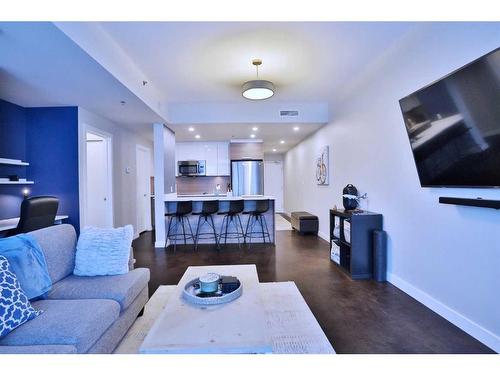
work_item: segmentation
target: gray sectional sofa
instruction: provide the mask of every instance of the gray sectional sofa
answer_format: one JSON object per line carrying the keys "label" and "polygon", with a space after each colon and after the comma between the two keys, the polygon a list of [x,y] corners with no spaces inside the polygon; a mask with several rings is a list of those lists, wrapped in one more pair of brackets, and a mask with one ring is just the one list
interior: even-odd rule
{"label": "gray sectional sofa", "polygon": [[76,233],[71,225],[63,224],[31,232],[40,244],[45,256],[53,286],[46,299],[42,299],[31,303],[35,308],[45,313],[17,328],[0,340],[0,353],[110,353],[114,350],[143,308],[148,299],[149,269],[137,268],[124,275],[87,277],[73,276],[76,246]]}

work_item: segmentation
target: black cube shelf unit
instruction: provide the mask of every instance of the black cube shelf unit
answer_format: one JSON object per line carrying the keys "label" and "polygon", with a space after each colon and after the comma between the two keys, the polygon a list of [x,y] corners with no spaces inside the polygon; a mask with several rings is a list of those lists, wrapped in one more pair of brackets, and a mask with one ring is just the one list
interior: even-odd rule
{"label": "black cube shelf unit", "polygon": [[[340,268],[349,274],[352,279],[371,279],[373,276],[373,230],[383,230],[383,216],[380,214],[362,210],[348,211],[341,209],[330,209],[330,247],[333,240],[340,248]],[[344,235],[344,227],[346,222],[350,222],[350,242],[348,242]],[[339,217],[340,233],[339,237],[334,236],[335,221],[335,217]]]}

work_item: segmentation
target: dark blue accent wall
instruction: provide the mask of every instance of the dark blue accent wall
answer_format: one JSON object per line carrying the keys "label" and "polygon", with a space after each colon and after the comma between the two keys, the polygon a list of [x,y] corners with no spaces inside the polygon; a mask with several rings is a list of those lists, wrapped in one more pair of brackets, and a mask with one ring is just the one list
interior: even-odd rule
{"label": "dark blue accent wall", "polygon": [[79,190],[78,167],[78,112],[77,107],[51,107],[49,108],[26,108],[28,126],[26,146],[26,158],[30,163],[27,174],[30,180],[34,180],[35,184],[31,185],[32,195],[53,195],[59,198],[59,208],[58,212],[70,216],[67,222],[79,229]]}
{"label": "dark blue accent wall", "polygon": [[77,107],[24,108],[8,102],[0,100],[0,157],[23,160],[31,164],[27,167],[0,166],[0,176],[5,177],[9,174],[16,174],[34,181],[34,185],[0,185],[0,219],[15,217],[19,216],[19,210],[22,199],[22,188],[29,187],[31,196],[42,195],[55,195],[60,201],[58,213],[68,215],[70,223],[78,230],[79,226],[78,138],[78,114]]}
{"label": "dark blue accent wall", "polygon": [[[19,159],[26,160],[26,128],[27,124],[25,108],[2,100],[0,98],[0,158]],[[19,209],[22,198],[22,193],[23,185],[0,185],[0,219],[15,217],[19,216]],[[0,177],[6,177],[9,175],[16,174],[22,178],[26,177],[26,167],[4,165],[0,164]]]}

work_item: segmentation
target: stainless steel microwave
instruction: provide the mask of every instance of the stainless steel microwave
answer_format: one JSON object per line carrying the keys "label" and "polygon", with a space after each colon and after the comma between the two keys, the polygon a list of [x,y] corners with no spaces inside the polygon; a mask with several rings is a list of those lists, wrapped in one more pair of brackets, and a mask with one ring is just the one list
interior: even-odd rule
{"label": "stainless steel microwave", "polygon": [[195,161],[191,160],[189,161],[178,161],[178,176],[206,176],[206,160],[199,160]]}

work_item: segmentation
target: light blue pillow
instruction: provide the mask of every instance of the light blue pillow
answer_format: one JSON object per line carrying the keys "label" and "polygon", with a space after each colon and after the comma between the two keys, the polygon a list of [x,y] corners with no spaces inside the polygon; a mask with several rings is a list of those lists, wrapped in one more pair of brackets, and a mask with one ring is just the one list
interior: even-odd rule
{"label": "light blue pillow", "polygon": [[45,258],[42,250],[34,237],[28,234],[20,234],[15,236],[0,239],[0,254],[8,259],[11,269],[16,275],[20,286],[29,300],[42,296],[50,290],[52,286],[52,282],[50,278]]}
{"label": "light blue pillow", "polygon": [[8,259],[0,254],[0,337],[3,337],[16,328],[39,315],[43,312],[35,310],[31,305],[27,297],[21,288],[15,273],[11,269]]}
{"label": "light blue pillow", "polygon": [[124,227],[107,229],[103,228],[87,227],[83,229],[77,243],[74,274],[80,276],[118,275],[128,273],[129,269],[129,264],[128,266],[131,245],[133,237],[133,228],[130,224]]}

